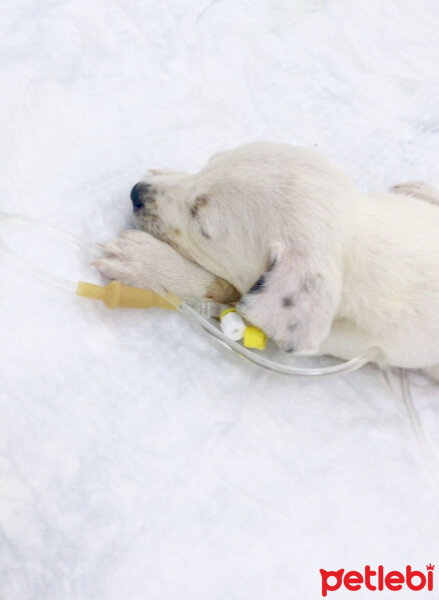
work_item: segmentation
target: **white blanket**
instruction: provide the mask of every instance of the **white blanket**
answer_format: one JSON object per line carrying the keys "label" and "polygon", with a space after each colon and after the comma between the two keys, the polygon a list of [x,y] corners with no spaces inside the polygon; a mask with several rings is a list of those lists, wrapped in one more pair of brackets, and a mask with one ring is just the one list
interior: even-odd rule
{"label": "white blanket", "polygon": [[[116,311],[45,284],[0,256],[1,371],[0,408],[0,597],[9,600],[311,600],[321,597],[320,569],[360,569],[366,564],[401,570],[408,564],[425,571],[425,565],[438,559],[439,496],[401,400],[386,386],[381,373],[372,366],[346,377],[317,380],[289,379],[259,370],[225,352],[176,313]],[[116,236],[120,227],[130,225],[129,189],[150,166],[198,170],[212,153],[250,140],[267,139],[313,146],[338,162],[366,190],[382,190],[403,180],[418,179],[439,187],[439,3],[435,0],[295,0],[143,0],[16,0],[3,5],[0,26],[0,209],[35,216],[93,242]],[[71,279],[100,280],[88,264],[94,258],[27,229],[8,233],[17,250],[40,266]],[[439,388],[416,374],[411,379],[417,410],[432,447],[439,451]],[[379,598],[395,598],[395,593],[383,591]]]}

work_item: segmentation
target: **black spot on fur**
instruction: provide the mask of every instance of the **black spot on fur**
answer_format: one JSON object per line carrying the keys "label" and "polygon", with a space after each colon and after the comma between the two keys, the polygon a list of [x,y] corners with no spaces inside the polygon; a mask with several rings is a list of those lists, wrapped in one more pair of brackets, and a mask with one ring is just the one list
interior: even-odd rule
{"label": "black spot on fur", "polygon": [[289,345],[284,348],[284,351],[290,353],[294,352],[295,349],[293,345]]}
{"label": "black spot on fur", "polygon": [[303,284],[302,289],[303,291],[307,293],[313,291],[318,291],[321,287],[323,279],[323,276],[320,274],[316,274],[315,276],[311,276],[307,277]]}
{"label": "black spot on fur", "polygon": [[263,291],[265,287],[266,283],[266,277],[269,272],[273,270],[273,269],[276,265],[277,261],[275,257],[268,267],[266,272],[260,276],[260,277],[253,286],[249,289],[247,293],[251,294],[255,293],[259,293]]}
{"label": "black spot on fur", "polygon": [[266,281],[266,274],[264,273],[248,291],[247,293],[250,294],[259,293],[263,291],[265,287]]}
{"label": "black spot on fur", "polygon": [[285,296],[282,300],[282,306],[286,308],[289,308],[293,306],[294,305],[294,301],[292,297],[290,296]]}

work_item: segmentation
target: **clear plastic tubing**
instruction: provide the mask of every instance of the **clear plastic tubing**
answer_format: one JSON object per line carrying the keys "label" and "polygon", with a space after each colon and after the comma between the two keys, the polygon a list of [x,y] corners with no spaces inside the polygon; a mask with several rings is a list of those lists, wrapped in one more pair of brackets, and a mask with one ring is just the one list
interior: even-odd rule
{"label": "clear plastic tubing", "polygon": [[[60,230],[46,223],[33,218],[18,214],[0,211],[0,220],[20,225],[31,225],[48,231],[53,237],[69,244],[78,251],[82,249],[99,254],[99,248],[97,244],[92,244],[84,242],[75,236]],[[4,256],[5,256],[37,277],[53,286],[66,290],[75,292],[78,283],[50,273],[35,266],[35,265],[12,250],[0,236],[0,249]]]}
{"label": "clear plastic tubing", "polygon": [[363,355],[337,364],[329,367],[296,367],[280,363],[264,358],[261,354],[251,351],[240,344],[226,337],[223,332],[210,322],[200,315],[185,302],[180,305],[179,310],[188,318],[198,323],[204,330],[229,349],[239,356],[250,361],[258,366],[274,372],[292,376],[309,376],[314,377],[346,374],[359,369],[369,362],[378,357],[378,348],[371,348]]}

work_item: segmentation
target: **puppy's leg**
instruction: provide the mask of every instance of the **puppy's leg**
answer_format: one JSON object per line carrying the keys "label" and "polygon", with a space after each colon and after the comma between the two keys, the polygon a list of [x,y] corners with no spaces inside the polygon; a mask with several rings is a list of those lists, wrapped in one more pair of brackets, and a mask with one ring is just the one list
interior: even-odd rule
{"label": "puppy's leg", "polygon": [[[404,194],[426,201],[439,206],[439,192],[425,183],[424,182],[413,182],[406,182],[393,186],[389,191],[393,193]],[[436,365],[423,369],[426,375],[435,381],[439,383],[439,365]]]}
{"label": "puppy's leg", "polygon": [[196,264],[185,258],[167,244],[142,231],[130,230],[122,233],[122,237],[108,242],[102,245],[105,256],[97,260],[94,264],[102,274],[109,278],[118,280],[129,285],[149,289],[162,294],[169,291],[183,297],[194,297],[211,299],[220,302],[233,302],[239,298],[239,294],[228,282],[216,277]]}
{"label": "puppy's leg", "polygon": [[388,190],[392,193],[408,195],[431,203],[439,205],[439,192],[425,183],[414,181],[416,182],[404,182],[396,185]]}
{"label": "puppy's leg", "polygon": [[244,296],[238,305],[238,310],[248,321],[261,328],[285,351],[300,353],[317,353],[323,341],[328,335],[340,299],[341,277],[336,267],[328,258],[317,260],[316,256],[308,256],[290,249],[284,249],[277,253],[268,269]]}
{"label": "puppy's leg", "polygon": [[329,335],[324,341],[320,348],[320,353],[334,356],[348,360],[358,356],[362,355],[373,347],[377,346],[377,342],[369,335],[364,331],[356,327],[354,323],[346,319],[340,319],[334,318]]}

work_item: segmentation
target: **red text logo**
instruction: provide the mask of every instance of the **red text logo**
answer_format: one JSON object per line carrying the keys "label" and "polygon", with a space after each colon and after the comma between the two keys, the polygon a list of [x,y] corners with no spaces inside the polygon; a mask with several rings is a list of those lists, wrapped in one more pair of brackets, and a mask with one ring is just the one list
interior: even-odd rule
{"label": "red text logo", "polygon": [[429,591],[433,591],[433,577],[434,565],[430,564],[426,566],[426,572],[418,570],[413,570],[411,566],[407,565],[404,573],[396,570],[390,571],[386,573],[384,567],[380,565],[377,570],[373,570],[369,565],[365,566],[364,572],[356,571],[347,571],[346,573],[344,568],[336,571],[328,571],[320,569],[322,581],[322,596],[326,597],[329,592],[333,592],[339,590],[342,586],[349,591],[357,591],[363,588],[372,591],[382,591],[386,589],[393,591],[399,591],[404,588],[413,591],[418,591],[426,589]]}

